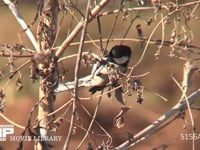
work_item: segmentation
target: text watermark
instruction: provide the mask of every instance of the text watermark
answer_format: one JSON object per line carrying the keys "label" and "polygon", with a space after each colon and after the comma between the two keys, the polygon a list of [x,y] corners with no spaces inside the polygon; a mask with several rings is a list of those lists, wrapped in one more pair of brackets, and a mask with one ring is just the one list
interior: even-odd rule
{"label": "text watermark", "polygon": [[63,136],[10,136],[10,141],[16,141],[14,142],[25,141],[44,141],[53,142],[57,142],[61,141],[62,137]]}
{"label": "text watermark", "polygon": [[188,141],[193,140],[200,140],[200,133],[193,133],[195,134],[191,133],[181,133],[180,136],[180,140],[184,140]]}
{"label": "text watermark", "polygon": [[12,125],[0,125],[0,141],[10,141],[14,142],[27,141],[45,141],[52,142],[57,141],[57,142],[61,141],[62,137],[63,136],[32,136],[26,135],[28,136],[24,135],[13,135],[14,133],[14,126]]}

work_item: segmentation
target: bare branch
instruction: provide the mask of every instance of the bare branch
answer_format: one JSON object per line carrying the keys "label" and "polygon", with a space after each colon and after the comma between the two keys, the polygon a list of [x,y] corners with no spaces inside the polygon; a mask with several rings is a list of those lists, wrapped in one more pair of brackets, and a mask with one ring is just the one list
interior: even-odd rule
{"label": "bare branch", "polygon": [[[185,111],[188,108],[187,105],[186,99],[183,99],[177,103],[173,108],[163,115],[157,120],[134,136],[133,137],[131,141],[129,140],[123,143],[114,149],[117,150],[121,150],[126,149],[132,147],[138,143],[146,139],[153,134],[150,133],[155,130],[160,126],[166,121],[170,118],[177,114],[178,113]],[[198,90],[194,92],[189,96],[188,97],[188,101],[190,104],[190,105],[195,102],[200,95],[200,89],[198,89]]]}
{"label": "bare branch", "polygon": [[4,0],[4,3],[7,4],[12,13],[15,17],[21,26],[23,30],[25,30],[26,33],[29,39],[33,45],[37,52],[40,52],[40,49],[38,44],[34,36],[29,28],[25,22],[23,18],[17,9],[14,3],[13,3],[9,0]]}
{"label": "bare branch", "polygon": [[[182,93],[181,101],[184,98],[186,101],[187,106],[189,113],[190,118],[192,126],[192,131],[194,135],[195,133],[195,124],[193,115],[191,109],[190,104],[188,100],[187,95],[188,89],[190,85],[191,77],[193,75],[194,71],[196,71],[198,68],[193,64],[191,64],[193,63],[189,60],[188,59],[184,65],[183,75],[182,88],[181,86],[173,76],[173,79],[180,89]],[[195,149],[195,140],[193,140],[193,149]]]}

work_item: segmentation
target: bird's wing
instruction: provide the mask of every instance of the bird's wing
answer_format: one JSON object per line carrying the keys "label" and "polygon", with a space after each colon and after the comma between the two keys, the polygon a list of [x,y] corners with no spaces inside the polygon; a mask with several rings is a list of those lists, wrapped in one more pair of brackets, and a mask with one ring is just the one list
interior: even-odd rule
{"label": "bird's wing", "polygon": [[[74,81],[70,81],[72,82],[61,83],[60,82],[58,86],[54,91],[55,93],[59,93],[72,89],[74,89],[75,83]],[[89,76],[86,76],[82,78],[81,77],[78,81],[78,87],[91,87],[91,75],[87,75]]]}
{"label": "bird's wing", "polygon": [[[106,68],[103,68],[106,66],[102,66],[101,63],[102,62],[97,61],[93,66],[91,73],[91,74],[81,78],[78,81],[78,87],[90,87],[95,86],[99,84],[100,84],[100,82],[103,82],[103,77],[102,79],[100,75],[99,77],[99,74],[104,73]],[[56,93],[58,93],[63,92],[68,90],[73,89],[75,84],[74,81],[70,81],[72,82],[60,83],[59,83],[58,87],[53,91]],[[97,80],[98,82],[96,82]]]}

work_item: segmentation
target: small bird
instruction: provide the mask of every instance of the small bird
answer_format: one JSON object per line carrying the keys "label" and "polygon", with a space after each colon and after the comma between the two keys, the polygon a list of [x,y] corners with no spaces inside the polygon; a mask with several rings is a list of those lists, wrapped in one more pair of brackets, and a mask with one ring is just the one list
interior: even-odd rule
{"label": "small bird", "polygon": [[[105,56],[100,60],[95,63],[94,64],[91,73],[88,75],[79,79],[78,82],[78,87],[90,87],[89,92],[91,92],[91,94],[94,94],[95,92],[103,90],[104,88],[108,86],[109,80],[109,74],[114,70],[120,73],[125,73],[127,69],[128,65],[131,55],[131,48],[125,45],[117,45],[113,47],[112,47],[111,51]],[[75,88],[74,87],[74,81],[70,82],[62,83],[60,83],[55,91],[55,93],[58,93],[63,92],[67,90]]]}

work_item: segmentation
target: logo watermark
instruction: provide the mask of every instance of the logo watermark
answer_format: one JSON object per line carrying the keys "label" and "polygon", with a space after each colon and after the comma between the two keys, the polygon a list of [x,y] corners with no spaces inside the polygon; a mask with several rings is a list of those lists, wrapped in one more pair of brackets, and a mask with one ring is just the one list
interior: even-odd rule
{"label": "logo watermark", "polygon": [[7,137],[7,135],[14,134],[14,126],[12,125],[0,125],[0,141],[6,141]]}

